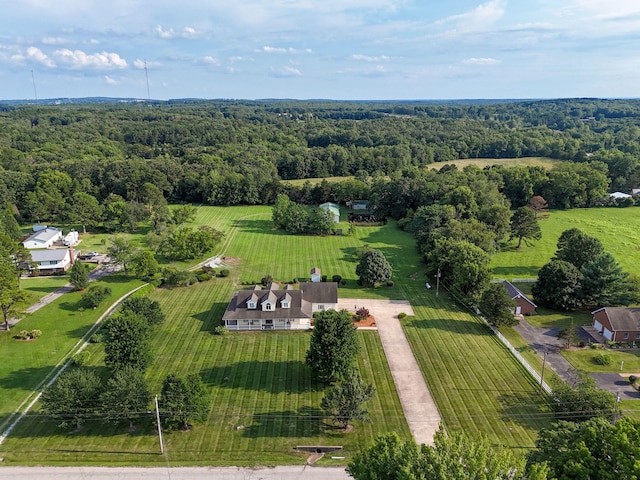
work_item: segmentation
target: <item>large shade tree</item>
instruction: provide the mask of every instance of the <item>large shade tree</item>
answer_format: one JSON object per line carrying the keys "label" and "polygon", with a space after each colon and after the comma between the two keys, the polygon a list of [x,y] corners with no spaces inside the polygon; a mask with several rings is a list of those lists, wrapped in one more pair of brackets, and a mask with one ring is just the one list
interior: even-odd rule
{"label": "large shade tree", "polygon": [[583,274],[571,263],[560,260],[552,260],[541,268],[538,274],[538,278],[532,287],[532,293],[536,301],[547,306],[563,310],[571,310],[577,308],[581,305],[581,293]]}
{"label": "large shade tree", "polygon": [[362,255],[356,269],[356,274],[359,278],[362,284],[366,286],[373,286],[377,283],[384,282],[390,279],[393,271],[391,266],[382,252],[376,249],[367,249]]}
{"label": "large shade tree", "polygon": [[198,375],[192,374],[182,377],[170,373],[163,381],[160,399],[160,413],[162,417],[162,422],[168,429],[178,429],[187,430],[191,428],[191,422],[205,420],[209,411],[210,403],[206,390],[202,381]]}
{"label": "large shade tree", "polygon": [[515,305],[515,301],[508,294],[502,283],[491,283],[482,294],[478,306],[483,315],[489,323],[497,327],[517,325],[519,322],[513,314],[513,309]]}
{"label": "large shade tree", "polygon": [[520,248],[523,240],[539,240],[542,236],[541,230],[537,220],[535,212],[530,207],[519,207],[514,213],[511,219],[511,238],[518,238],[518,243],[516,248]]}
{"label": "large shade tree", "polygon": [[323,380],[330,381],[342,378],[350,371],[359,351],[359,345],[357,335],[357,330],[353,323],[351,316],[346,310],[339,311],[331,310],[321,311],[314,314],[314,325],[309,348],[306,354],[306,362],[316,375]]}
{"label": "large shade tree", "polygon": [[362,421],[369,421],[369,416],[364,404],[375,396],[375,387],[370,384],[366,384],[361,377],[356,371],[350,371],[344,377],[340,383],[332,387],[323,398],[321,402],[321,406],[331,417],[336,422],[346,429],[350,421],[354,419]]}

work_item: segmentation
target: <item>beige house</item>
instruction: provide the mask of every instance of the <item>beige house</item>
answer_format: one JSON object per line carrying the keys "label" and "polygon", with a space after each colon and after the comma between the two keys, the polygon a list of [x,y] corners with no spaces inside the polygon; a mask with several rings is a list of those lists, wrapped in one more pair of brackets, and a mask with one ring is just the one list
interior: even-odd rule
{"label": "beige house", "polygon": [[258,285],[250,290],[242,290],[235,292],[222,318],[224,326],[231,330],[284,330],[295,329],[299,330],[310,329],[313,313],[336,308],[338,300],[337,283],[333,282],[324,282],[318,283],[304,282],[296,291],[290,284],[281,289],[278,283],[270,283],[265,289]]}

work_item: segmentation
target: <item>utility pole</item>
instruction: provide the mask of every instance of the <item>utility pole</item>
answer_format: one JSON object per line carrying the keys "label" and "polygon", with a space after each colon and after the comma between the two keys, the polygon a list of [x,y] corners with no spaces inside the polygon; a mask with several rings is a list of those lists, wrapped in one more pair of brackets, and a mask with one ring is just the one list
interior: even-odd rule
{"label": "utility pole", "polygon": [[145,58],[144,63],[144,67],[146,79],[147,92],[148,96],[148,100],[150,100],[149,80],[148,75],[147,62]]}
{"label": "utility pole", "polygon": [[440,296],[439,295],[439,285],[441,274],[440,268],[439,267],[436,276],[436,297]]}
{"label": "utility pole", "polygon": [[548,351],[545,347],[543,354],[543,362],[541,374],[540,385],[541,390],[542,388],[545,368]]}
{"label": "utility pole", "polygon": [[160,419],[158,401],[158,395],[155,395],[155,406],[157,423],[158,431],[160,446],[161,454],[164,454],[164,444],[163,440],[161,424]]}
{"label": "utility pole", "polygon": [[38,97],[36,87],[35,78],[33,70],[31,70],[31,73],[33,86],[35,98],[35,102],[37,103],[38,101]]}

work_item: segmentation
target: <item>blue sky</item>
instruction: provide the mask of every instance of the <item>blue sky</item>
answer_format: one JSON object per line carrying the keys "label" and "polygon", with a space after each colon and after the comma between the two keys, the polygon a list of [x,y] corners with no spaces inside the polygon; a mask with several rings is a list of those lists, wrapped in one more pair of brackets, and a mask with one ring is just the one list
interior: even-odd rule
{"label": "blue sky", "polygon": [[254,0],[0,0],[0,99],[34,99],[33,73],[38,98],[98,96],[147,98],[145,59],[148,71],[150,96],[156,99],[184,98],[415,99],[598,97],[638,97],[640,89],[640,0]]}

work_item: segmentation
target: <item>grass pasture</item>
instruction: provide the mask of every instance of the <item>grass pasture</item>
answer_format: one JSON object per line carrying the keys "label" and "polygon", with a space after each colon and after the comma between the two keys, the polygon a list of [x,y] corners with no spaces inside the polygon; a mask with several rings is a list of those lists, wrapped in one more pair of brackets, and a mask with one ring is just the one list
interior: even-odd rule
{"label": "grass pasture", "polygon": [[[363,350],[358,361],[364,379],[375,384],[379,395],[368,405],[373,424],[357,424],[355,433],[345,434],[322,421],[318,407],[324,391],[310,376],[303,362],[310,335],[306,332],[258,332],[232,333],[221,338],[212,334],[233,291],[244,282],[245,288],[268,273],[278,282],[306,278],[314,265],[330,277],[336,273],[348,281],[339,291],[340,297],[410,299],[417,316],[405,321],[405,330],[430,389],[440,409],[447,430],[487,434],[493,441],[518,449],[532,447],[537,430],[547,424],[546,404],[530,378],[486,328],[446,298],[424,288],[424,271],[412,237],[398,229],[393,222],[381,227],[359,227],[353,236],[308,237],[287,235],[270,227],[270,207],[199,207],[195,224],[209,224],[227,233],[220,252],[229,264],[233,275],[225,279],[216,278],[188,288],[158,289],[150,295],[162,304],[168,318],[153,336],[155,359],[147,374],[153,393],[159,393],[163,377],[171,372],[200,374],[211,395],[212,406],[208,421],[190,431],[167,434],[169,461],[173,464],[246,465],[300,464],[305,460],[291,450],[297,444],[344,444],[346,460],[379,433],[393,430],[408,439],[409,433],[377,333],[359,332]],[[129,433],[122,426],[89,424],[79,432],[62,432],[35,411],[19,426],[0,448],[6,464],[105,464],[164,465],[150,417],[137,430]],[[354,252],[364,244],[381,249],[393,265],[395,286],[364,289],[356,285]],[[92,356],[89,365],[104,373],[102,345],[89,345]],[[325,464],[337,463],[326,458]]]}
{"label": "grass pasture", "polygon": [[549,213],[547,217],[539,220],[543,238],[528,245],[523,242],[520,250],[515,249],[515,241],[491,258],[491,262],[494,278],[528,278],[537,277],[538,270],[553,257],[557,248],[557,241],[563,231],[576,227],[588,235],[598,238],[604,246],[605,250],[611,253],[626,271],[634,273],[640,261],[640,208],[630,207],[626,208],[600,208],[561,210],[555,210]]}

